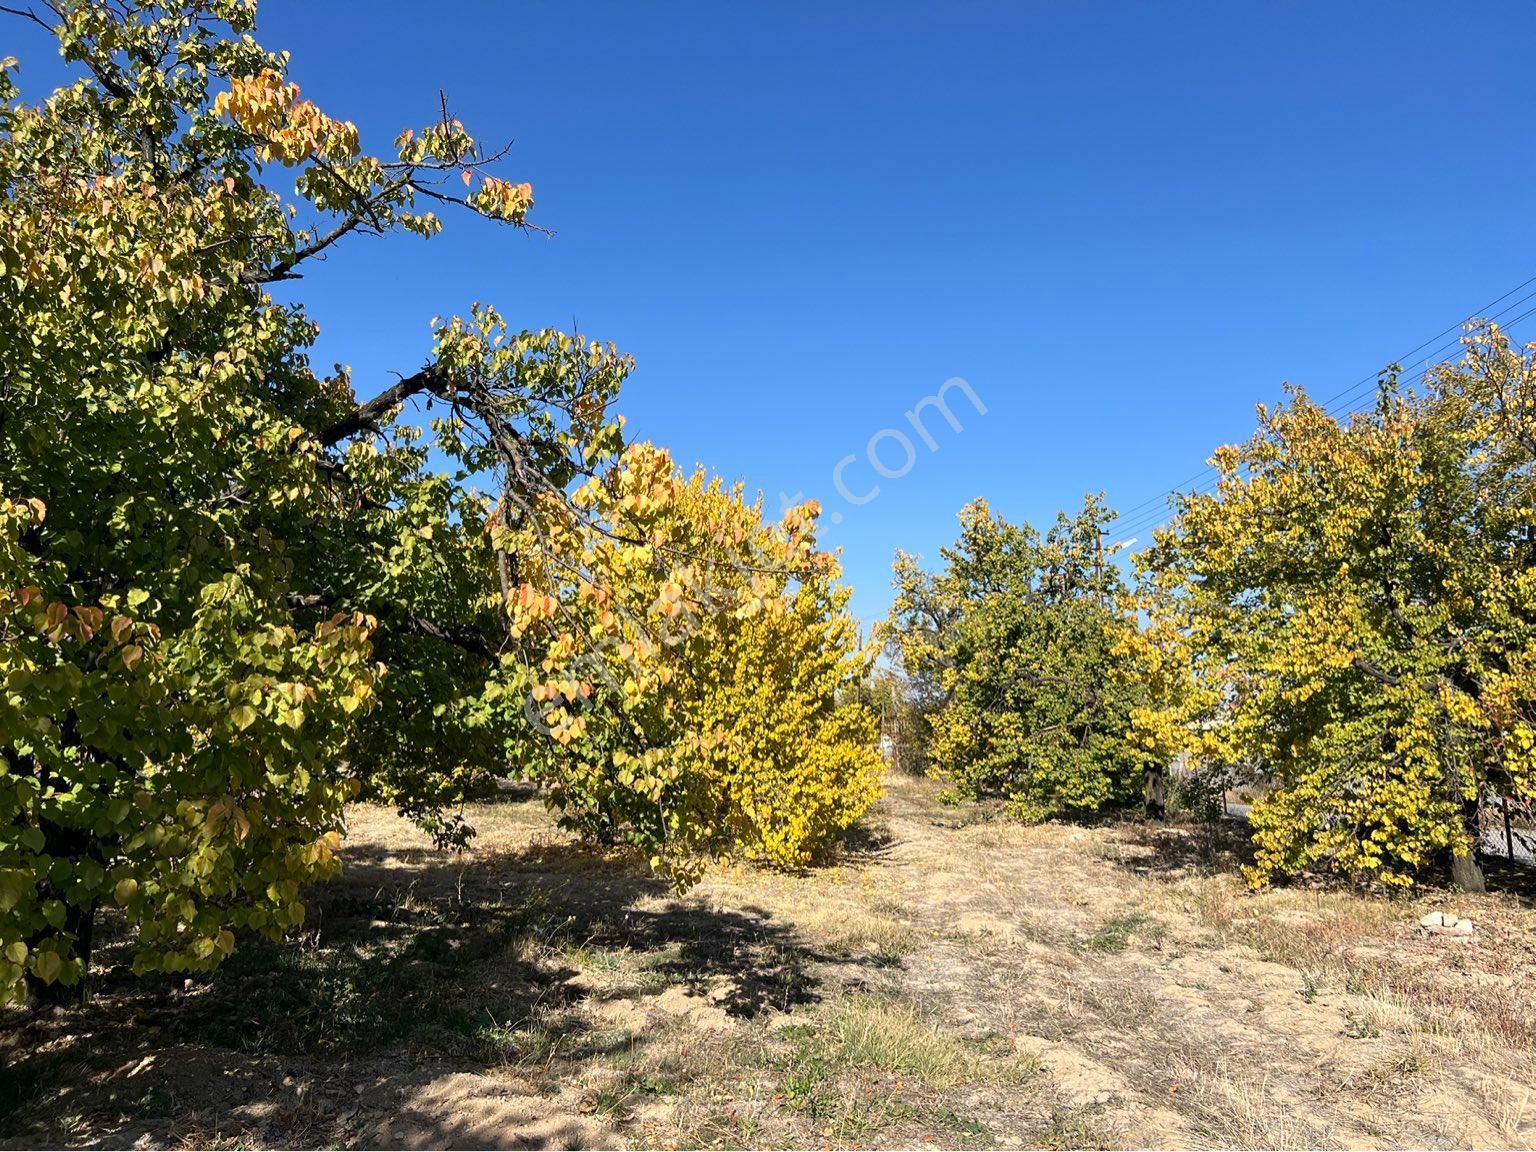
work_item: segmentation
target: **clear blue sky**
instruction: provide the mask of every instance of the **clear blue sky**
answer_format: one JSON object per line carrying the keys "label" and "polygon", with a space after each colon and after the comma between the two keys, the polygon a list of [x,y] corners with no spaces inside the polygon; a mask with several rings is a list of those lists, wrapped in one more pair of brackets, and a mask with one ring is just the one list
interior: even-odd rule
{"label": "clear blue sky", "polygon": [[[350,362],[365,393],[423,361],[429,317],[493,300],[519,325],[572,324],[635,353],[640,367],[622,404],[636,433],[770,494],[804,492],[842,516],[824,537],[842,548],[861,616],[883,613],[895,548],[933,553],[954,535],[956,509],[979,494],[1011,517],[1043,519],[1095,489],[1126,508],[1198,470],[1212,448],[1252,429],[1252,406],[1291,379],[1329,396],[1535,273],[1530,45],[1536,41],[1536,7],[1526,4],[975,3],[955,6],[788,4],[306,3],[266,0],[260,38],[293,51],[293,77],[332,114],[357,121],[374,147],[433,115],[441,87],[472,132],[517,141],[505,174],[532,182],[549,241],[457,219],[437,241],[358,239],[301,286],[324,331],[320,359]],[[952,392],[963,433],[930,418],[936,441],[900,479],[879,480],[863,457],[871,435],[906,425],[902,414],[952,376],[964,377],[989,409],[980,417]],[[859,507],[836,496],[831,471],[849,453],[849,490],[883,489]],[[12,21],[7,36],[27,67],[42,45]]]}

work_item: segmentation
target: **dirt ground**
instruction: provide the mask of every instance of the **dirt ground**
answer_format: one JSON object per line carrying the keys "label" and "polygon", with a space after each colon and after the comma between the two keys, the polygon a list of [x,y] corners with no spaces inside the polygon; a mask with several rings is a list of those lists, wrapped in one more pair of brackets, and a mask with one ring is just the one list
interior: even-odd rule
{"label": "dirt ground", "polygon": [[[894,777],[884,802],[829,866],[797,877],[726,865],[680,898],[624,860],[582,853],[552,828],[536,798],[519,792],[471,811],[481,837],[466,855],[435,851],[413,827],[379,808],[353,810],[344,877],[315,890],[304,936],[280,947],[252,940],[217,974],[186,980],[133,980],[122,944],[109,944],[97,1001],[80,1014],[0,1016],[0,1143],[5,1146],[804,1147],[1531,1147],[1536,1132],[1536,911],[1513,896],[1385,898],[1323,885],[1247,893],[1230,830],[1133,824],[1020,826],[983,807],[943,808],[928,782]],[[1477,922],[1471,942],[1420,934],[1418,917],[1440,908]]]}

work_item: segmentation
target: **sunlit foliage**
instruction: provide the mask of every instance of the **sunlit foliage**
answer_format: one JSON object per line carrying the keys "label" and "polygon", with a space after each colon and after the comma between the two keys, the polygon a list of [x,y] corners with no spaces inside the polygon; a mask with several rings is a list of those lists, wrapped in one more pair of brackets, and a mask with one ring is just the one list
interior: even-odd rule
{"label": "sunlit foliage", "polygon": [[[391,800],[449,842],[469,835],[451,808],[510,772],[543,780],[577,827],[643,846],[658,864],[686,877],[703,850],[723,847],[795,863],[867,805],[875,784],[867,714],[838,705],[840,686],[863,667],[830,560],[814,550],[808,509],[771,528],[735,494],[678,478],[664,454],[625,447],[612,403],[632,364],[613,347],[560,331],[517,332],[489,305],[423,326],[422,363],[362,403],[345,368],[318,373],[307,358],[317,330],[286,284],[362,235],[437,235],[448,208],[523,229],[534,198],[446,111],[370,153],[354,125],[320,110],[287,76],[287,57],[257,45],[248,0],[135,5],[58,0],[38,10],[82,78],[36,104],[20,98],[15,60],[0,61],[0,897],[0,998],[80,985],[97,907],[118,906],[136,936],[138,969],[209,968],[231,951],[242,928],[275,935],[302,920],[301,886],[332,869],[347,799],[362,791]],[[577,682],[578,666],[615,636],[640,651],[614,689]]]}
{"label": "sunlit foliage", "polygon": [[896,599],[887,631],[907,672],[937,698],[930,753],[933,774],[952,783],[961,797],[1001,796],[1015,813],[1030,820],[1126,805],[1140,795],[1148,757],[1126,740],[1130,710],[1140,687],[1119,675],[1119,642],[1134,627],[1119,574],[1101,540],[1114,515],[1091,497],[1076,516],[1061,515],[1047,532],[1005,521],[980,500],[962,510],[960,539],[942,552],[944,568],[925,573],[914,558],[902,555],[896,559]]}
{"label": "sunlit foliage", "polygon": [[868,667],[833,555],[815,550],[815,505],[792,508],[778,525],[764,522],[760,504],[699,472],[683,477],[665,453],[642,444],[627,451],[617,471],[578,490],[575,501],[589,512],[589,530],[568,537],[567,546],[539,556],[526,537],[510,549],[530,581],[518,588],[514,629],[540,652],[532,683],[512,690],[530,696],[555,743],[530,738],[521,755],[544,759],[565,818],[577,827],[604,837],[626,826],[670,867],[688,874],[703,851],[727,845],[774,863],[799,865],[862,814],[877,794],[882,763],[874,748],[874,715],[847,695]]}
{"label": "sunlit foliage", "polygon": [[1530,471],[1536,456],[1536,367],[1491,327],[1469,339],[1465,358],[1429,373],[1419,390],[1405,392],[1386,376],[1376,408],[1340,422],[1296,390],[1284,407],[1260,412],[1260,428],[1251,441],[1217,451],[1220,482],[1214,493],[1192,496],[1144,557],[1149,628],[1133,643],[1151,698],[1135,715],[1135,740],[1163,758],[1184,750],[1204,762],[1258,764],[1275,786],[1254,808],[1255,884],[1319,864],[1358,878],[1405,886],[1445,857],[1455,861],[1458,882],[1480,884],[1471,853],[1477,800],[1487,792],[1530,796],[1536,783],[1536,517]]}

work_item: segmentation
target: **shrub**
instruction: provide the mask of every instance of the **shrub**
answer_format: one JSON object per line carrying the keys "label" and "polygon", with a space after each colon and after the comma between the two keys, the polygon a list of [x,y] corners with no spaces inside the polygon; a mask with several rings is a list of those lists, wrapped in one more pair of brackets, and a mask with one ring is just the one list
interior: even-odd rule
{"label": "shrub", "polygon": [[924,573],[910,557],[897,557],[897,599],[886,632],[913,677],[936,686],[937,707],[933,719],[932,772],[965,797],[1001,796],[1019,817],[1038,819],[1132,804],[1140,793],[1149,758],[1125,739],[1139,687],[1122,677],[1120,640],[1135,628],[1122,603],[1125,589],[1102,549],[1102,533],[1114,516],[1092,497],[1076,517],[1062,516],[1044,536],[1029,525],[1010,525],[978,500],[961,513],[961,538],[943,553],[946,565],[939,573]]}

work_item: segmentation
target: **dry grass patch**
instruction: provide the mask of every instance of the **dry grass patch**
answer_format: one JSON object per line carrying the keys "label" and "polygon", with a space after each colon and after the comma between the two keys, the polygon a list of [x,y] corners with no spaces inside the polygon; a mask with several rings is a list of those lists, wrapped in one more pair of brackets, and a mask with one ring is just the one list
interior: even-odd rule
{"label": "dry grass patch", "polygon": [[[1367,1017],[1376,1012],[1397,1018],[1384,1020],[1386,1030],[1402,1031],[1404,1011],[1412,1015],[1414,1030],[1437,1032],[1474,1030],[1501,1047],[1536,1052],[1536,946],[1536,914],[1513,898],[1427,891],[1415,896],[1355,891],[1331,884],[1322,888],[1275,888],[1253,893],[1235,875],[1179,875],[1161,884],[1148,885],[1144,904],[1172,921],[1187,920],[1195,944],[1212,950],[1244,945],[1262,960],[1295,969],[1313,986],[1334,988],[1366,999],[1354,1008]],[[1429,907],[1453,906],[1478,923],[1478,936],[1470,943],[1421,937],[1416,922]]]}
{"label": "dry grass patch", "polygon": [[1201,1059],[1174,1070],[1180,1086],[1179,1108],[1196,1121],[1197,1129],[1213,1148],[1290,1150],[1336,1148],[1340,1146],[1337,1134],[1328,1123],[1317,1121],[1298,1101],[1286,1098],[1263,1072],[1247,1073],[1217,1059]]}
{"label": "dry grass patch", "polygon": [[1536,1090],[1529,1086],[1516,1086],[1507,1081],[1485,1080],[1478,1086],[1484,1111],[1495,1128],[1511,1147],[1530,1147],[1531,1123],[1536,1116]]}
{"label": "dry grass patch", "polygon": [[943,1035],[911,1006],[886,1000],[856,997],[839,1004],[819,1030],[818,1047],[831,1066],[911,1076],[929,1087],[942,1088],[974,1075],[979,1064],[974,1055]]}
{"label": "dry grass patch", "polygon": [[829,908],[810,905],[802,907],[792,918],[807,940],[831,953],[840,956],[869,955],[886,964],[894,964],[920,944],[919,934],[912,926],[890,916],[859,908]]}
{"label": "dry grass patch", "polygon": [[711,900],[720,906],[747,902],[798,928],[808,941],[840,953],[879,953],[893,959],[911,950],[919,939],[909,920],[911,908],[889,883],[877,883],[869,873],[841,866],[829,868],[813,875],[792,874],[735,862],[710,875],[705,888]]}
{"label": "dry grass patch", "polygon": [[[78,1019],[39,1018],[0,1036],[0,1107],[21,1105],[0,1136],[29,1144],[312,1146],[386,1143],[377,1126],[414,1116],[392,1141],[445,1144],[459,1119],[475,1144],[533,1139],[547,1111],[563,1128],[546,1142],[651,1147],[1064,1147],[1203,1143],[1216,1147],[1536,1144],[1536,913],[1502,898],[1453,902],[1479,925],[1470,945],[1421,938],[1416,921],[1437,894],[1412,901],[1325,887],[1248,892],[1235,872],[1231,838],[1125,825],[1024,827],[988,812],[940,808],[929,783],[895,779],[883,810],[886,830],[852,841],[836,866],[800,875],[721,864],[684,898],[622,857],[581,852],[528,795],[515,792],[472,810],[482,835],[462,856],[439,850],[407,823],[380,809],[354,808],[342,879],[312,890],[309,930],[281,948],[250,940],[222,971],[189,981],[106,979],[101,1001]],[[107,965],[118,965],[122,944],[107,940]],[[146,1051],[159,1062],[133,1073]]]}

